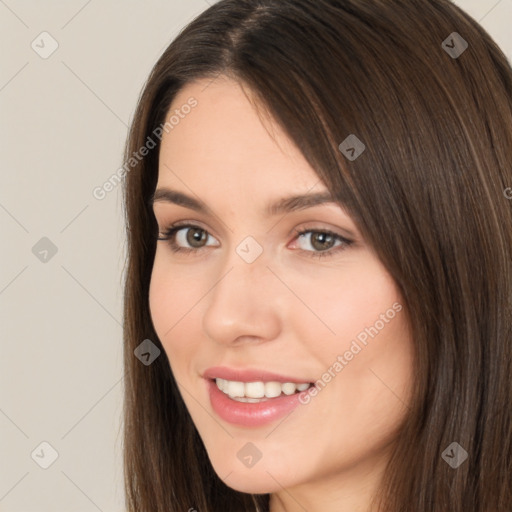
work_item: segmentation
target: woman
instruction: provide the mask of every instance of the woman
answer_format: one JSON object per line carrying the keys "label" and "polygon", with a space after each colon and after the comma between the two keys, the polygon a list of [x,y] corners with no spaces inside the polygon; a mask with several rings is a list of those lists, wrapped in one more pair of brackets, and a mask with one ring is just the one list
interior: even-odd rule
{"label": "woman", "polygon": [[268,511],[491,512],[512,510],[512,204],[507,193],[512,185],[512,70],[503,53],[477,23],[448,0],[220,0],[185,28],[157,61],[141,96],[126,147],[126,159],[136,158],[125,182],[128,252],[125,298],[125,469],[127,506],[129,511]]}

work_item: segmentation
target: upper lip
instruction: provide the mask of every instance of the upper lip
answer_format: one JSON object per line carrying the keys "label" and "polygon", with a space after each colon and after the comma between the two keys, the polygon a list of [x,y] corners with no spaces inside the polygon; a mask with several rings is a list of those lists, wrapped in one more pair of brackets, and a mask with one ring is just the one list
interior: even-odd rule
{"label": "upper lip", "polygon": [[203,373],[202,377],[206,379],[212,379],[219,378],[231,381],[246,382],[270,382],[293,383],[307,383],[312,382],[306,379],[292,377],[270,372],[260,369],[253,369],[231,368],[222,366],[210,367]]}

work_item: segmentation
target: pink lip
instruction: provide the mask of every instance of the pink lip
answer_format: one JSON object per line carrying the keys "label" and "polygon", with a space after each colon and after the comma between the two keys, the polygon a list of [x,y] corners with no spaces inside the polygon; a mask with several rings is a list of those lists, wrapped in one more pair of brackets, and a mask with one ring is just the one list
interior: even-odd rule
{"label": "pink lip", "polygon": [[281,418],[295,409],[300,403],[299,396],[307,393],[307,390],[302,392],[291,395],[282,395],[275,398],[271,398],[259,403],[246,403],[233,400],[226,394],[219,390],[214,380],[206,379],[210,400],[213,409],[218,416],[229,423],[246,427],[256,427],[264,425]]}
{"label": "pink lip", "polygon": [[244,370],[240,369],[234,369],[227,367],[218,366],[209,368],[201,375],[206,379],[212,379],[219,378],[227,380],[242,382],[257,382],[261,381],[266,382],[297,383],[313,382],[306,379],[281,375],[257,369],[248,369]]}
{"label": "pink lip", "polygon": [[257,403],[239,402],[230,398],[218,388],[215,382],[215,378],[219,378],[233,381],[246,382],[271,381],[284,383],[288,382],[297,383],[309,382],[306,380],[259,370],[239,370],[226,367],[213,367],[206,370],[202,376],[206,381],[211,404],[213,409],[218,416],[230,423],[247,427],[258,427],[279,419],[294,410],[300,403],[299,396],[307,394],[308,390],[291,395],[283,395]]}

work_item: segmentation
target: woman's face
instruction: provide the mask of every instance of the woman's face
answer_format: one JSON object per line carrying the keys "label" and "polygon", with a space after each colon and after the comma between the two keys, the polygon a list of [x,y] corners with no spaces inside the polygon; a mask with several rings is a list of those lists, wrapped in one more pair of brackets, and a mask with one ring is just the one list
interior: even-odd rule
{"label": "woman's face", "polygon": [[[248,99],[234,81],[222,78],[211,83],[206,80],[187,85],[175,99],[167,118],[174,114],[180,118],[162,139],[154,213],[162,236],[173,223],[192,224],[157,244],[149,297],[153,324],[169,358],[171,369],[191,417],[203,441],[216,473],[233,489],[253,493],[279,493],[285,488],[295,500],[306,504],[309,490],[331,486],[342,493],[340,482],[349,485],[354,496],[380,475],[391,444],[407,409],[411,379],[412,347],[403,301],[394,282],[345,211],[336,202],[304,203],[297,201],[282,203],[290,208],[272,210],[268,207],[294,196],[329,192],[299,151],[275,124],[271,126],[278,144],[270,136]],[[190,197],[190,204],[172,202],[171,190]],[[204,211],[192,207],[196,201],[205,205]],[[299,392],[311,382],[317,389]],[[194,100],[195,108],[181,108]]]}

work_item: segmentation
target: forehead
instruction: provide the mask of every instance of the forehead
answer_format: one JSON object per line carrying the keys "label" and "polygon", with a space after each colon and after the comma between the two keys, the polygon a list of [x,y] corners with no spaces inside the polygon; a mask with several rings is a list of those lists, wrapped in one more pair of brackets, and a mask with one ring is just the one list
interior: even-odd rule
{"label": "forehead", "polygon": [[[221,184],[224,191],[244,189],[254,190],[284,187],[288,192],[291,188],[301,192],[314,186],[317,193],[322,186],[319,182],[319,178],[295,145],[286,135],[277,123],[264,115],[246,95],[252,96],[248,89],[225,77],[220,77],[215,80],[205,79],[190,83],[183,87],[175,97],[167,114],[166,121],[174,116],[171,129],[163,134],[160,151],[159,184],[164,185],[177,184],[180,177],[195,186],[202,185],[203,189],[216,190]],[[194,108],[187,108],[187,104],[195,104]]]}

